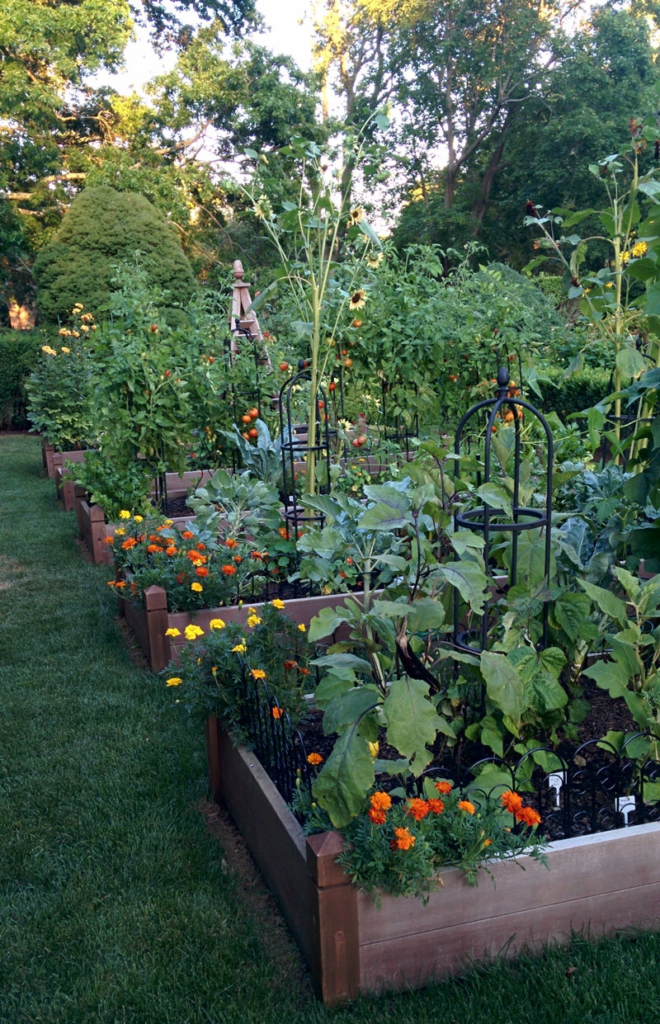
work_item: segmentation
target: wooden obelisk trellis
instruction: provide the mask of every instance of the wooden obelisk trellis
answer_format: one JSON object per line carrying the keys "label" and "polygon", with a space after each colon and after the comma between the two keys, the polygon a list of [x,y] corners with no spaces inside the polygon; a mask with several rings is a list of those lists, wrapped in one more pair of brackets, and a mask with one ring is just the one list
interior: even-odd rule
{"label": "wooden obelisk trellis", "polygon": [[[241,260],[235,260],[233,264],[233,272],[234,280],[230,321],[230,329],[235,332],[239,329],[248,332],[253,340],[262,341],[263,336],[256,313],[249,309],[252,302],[250,294],[250,284],[244,281],[245,272]],[[238,353],[240,333],[232,333],[231,349],[233,353]],[[270,368],[271,364],[270,358],[264,345],[263,350],[263,360]]]}

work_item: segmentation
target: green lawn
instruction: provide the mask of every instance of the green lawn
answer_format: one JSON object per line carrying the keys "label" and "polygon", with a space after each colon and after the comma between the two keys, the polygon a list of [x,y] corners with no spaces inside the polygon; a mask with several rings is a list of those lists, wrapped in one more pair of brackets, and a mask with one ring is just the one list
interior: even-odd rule
{"label": "green lawn", "polygon": [[212,835],[199,809],[206,794],[203,740],[198,729],[187,727],[162,682],[135,664],[115,620],[115,601],[107,586],[108,570],[85,564],[74,541],[74,516],[56,509],[54,484],[42,477],[39,443],[35,438],[0,435],[0,1018],[1,1024],[208,1024],[212,1022],[256,1024],[532,1024],[650,1024],[660,1021],[659,938],[650,935],[593,945],[577,940],[571,949],[476,971],[466,978],[417,993],[360,1002],[332,1012],[314,1002],[304,965],[250,864],[225,825]]}

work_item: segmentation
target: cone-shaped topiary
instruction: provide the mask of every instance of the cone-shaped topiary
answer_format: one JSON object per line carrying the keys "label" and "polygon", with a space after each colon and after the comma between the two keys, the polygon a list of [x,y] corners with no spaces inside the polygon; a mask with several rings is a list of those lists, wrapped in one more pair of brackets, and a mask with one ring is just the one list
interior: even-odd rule
{"label": "cone-shaped topiary", "polygon": [[40,253],[34,265],[34,273],[38,284],[37,305],[43,319],[51,322],[68,319],[74,304],[79,302],[101,319],[114,286],[114,266],[120,262],[133,259],[136,253],[148,273],[151,284],[169,292],[170,307],[160,305],[167,320],[178,320],[176,305],[187,305],[196,287],[191,267],[182,249],[175,229],[145,197],[137,193],[121,192],[104,185],[85,190],[75,199],[56,234]]}

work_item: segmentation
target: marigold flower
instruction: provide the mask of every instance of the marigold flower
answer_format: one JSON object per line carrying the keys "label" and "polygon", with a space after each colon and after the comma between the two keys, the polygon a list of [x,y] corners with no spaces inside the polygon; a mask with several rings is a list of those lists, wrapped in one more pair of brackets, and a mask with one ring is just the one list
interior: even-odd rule
{"label": "marigold flower", "polygon": [[202,542],[197,542],[196,547],[199,551],[203,551],[206,550],[206,545]]}
{"label": "marigold flower", "polygon": [[237,570],[235,566],[231,565],[223,565],[221,568],[221,572],[226,576],[230,576],[235,574]]}
{"label": "marigold flower", "polygon": [[266,674],[263,669],[252,669],[251,672],[252,675],[255,680],[266,679]]}
{"label": "marigold flower", "polygon": [[257,614],[248,616],[247,623],[248,627],[252,628],[260,624],[262,620]]}
{"label": "marigold flower", "polygon": [[278,610],[283,610],[285,606],[285,602],[279,599],[274,599],[271,603],[273,607],[277,609]]}
{"label": "marigold flower", "polygon": [[232,653],[237,653],[242,654],[247,651],[247,646],[242,643],[237,644],[239,645],[234,646],[231,650]]}
{"label": "marigold flower", "polygon": [[171,627],[166,630],[165,635],[166,637],[170,637],[174,638],[182,635],[179,629],[175,627]]}
{"label": "marigold flower", "polygon": [[122,519],[126,520],[131,518],[131,514],[130,511],[126,510],[121,510],[119,513],[119,518]]}
{"label": "marigold flower", "polygon": [[284,713],[282,709],[278,707],[273,707],[272,710],[272,717],[276,719],[280,719],[283,715]]}
{"label": "marigold flower", "polygon": [[183,531],[181,535],[183,539],[190,540],[194,538],[194,535],[192,531],[186,530],[187,531]]}
{"label": "marigold flower", "polygon": [[192,549],[186,552],[186,556],[192,563],[197,564],[203,564],[206,560],[205,556],[201,555],[196,549]]}
{"label": "marigold flower", "polygon": [[215,618],[210,621],[209,626],[211,630],[221,630],[226,627],[226,623],[221,618]]}
{"label": "marigold flower", "polygon": [[195,592],[200,593],[203,591],[203,585],[198,582],[193,582],[191,585],[191,590]]}
{"label": "marigold flower", "polygon": [[233,556],[233,560],[237,565],[241,563],[242,561],[242,556],[238,555],[234,555],[236,556]]}
{"label": "marigold flower", "polygon": [[173,524],[173,520],[169,519],[165,519],[163,526],[168,528],[172,526]]}
{"label": "marigold flower", "polygon": [[190,624],[186,626],[184,632],[186,640],[191,641],[199,637],[204,635],[204,631],[198,626],[194,624]]}
{"label": "marigold flower", "polygon": [[475,815],[475,808],[474,804],[467,800],[462,800],[458,802],[458,809],[462,810],[471,815]]}
{"label": "marigold flower", "polygon": [[278,532],[283,539],[288,540],[288,531],[286,527],[279,527]]}
{"label": "marigold flower", "polygon": [[301,667],[299,670],[302,676],[307,676],[311,675],[311,670],[305,667]]}
{"label": "marigold flower", "polygon": [[488,838],[486,839],[485,839],[483,844],[485,848],[491,845],[492,845],[492,839]]}
{"label": "marigold flower", "polygon": [[515,815],[522,809],[523,805],[522,799],[519,794],[512,791],[506,791],[500,795],[500,801],[505,810]]}
{"label": "marigold flower", "polygon": [[124,528],[117,528],[114,532],[114,537],[121,536],[119,537],[124,536],[126,532]]}
{"label": "marigold flower", "polygon": [[166,682],[167,687],[172,687],[180,685],[182,683],[182,679],[179,677],[170,677]]}
{"label": "marigold flower", "polygon": [[319,753],[313,752],[307,756],[308,763],[314,766],[320,765],[325,760]]}
{"label": "marigold flower", "polygon": [[306,625],[303,623],[299,623],[297,627],[299,631],[304,632],[302,633],[306,632]]}
{"label": "marigold flower", "polygon": [[262,557],[262,553],[255,550],[254,549],[251,553],[251,557],[255,560],[261,560],[263,556]]}
{"label": "marigold flower", "polygon": [[181,573],[177,573],[176,579],[179,584],[184,584],[185,580],[184,574]]}
{"label": "marigold flower", "polygon": [[385,811],[370,808],[368,812],[368,818],[372,823],[377,825],[381,825],[385,823],[387,817]]}
{"label": "marigold flower", "polygon": [[174,546],[170,546],[165,549],[165,553],[169,556],[172,557],[176,555],[177,553],[177,548]]}
{"label": "marigold flower", "polygon": [[71,351],[69,347],[65,346],[61,346],[61,352],[64,354],[70,354]]}
{"label": "marigold flower", "polygon": [[529,807],[522,807],[515,815],[517,820],[531,827],[538,825],[541,821],[541,818],[537,811]]}
{"label": "marigold flower", "polygon": [[109,580],[111,581],[107,581],[107,585],[111,587],[114,587],[115,585],[115,580]]}
{"label": "marigold flower", "polygon": [[441,814],[444,810],[445,806],[444,802],[440,799],[436,798],[432,798],[427,801],[430,811],[436,814]]}
{"label": "marigold flower", "polygon": [[208,568],[202,566],[198,566],[195,570],[196,575],[200,577],[204,577],[208,576],[209,572]]}
{"label": "marigold flower", "polygon": [[406,814],[413,817],[417,821],[419,821],[429,813],[429,806],[426,800],[418,798],[412,798],[408,803]]}
{"label": "marigold flower", "polygon": [[407,828],[395,828],[395,839],[391,841],[391,848],[394,850],[408,850],[415,846],[415,836],[411,834]]}
{"label": "marigold flower", "polygon": [[114,539],[113,537],[109,536],[108,536],[104,538],[103,543],[106,544],[112,544]]}
{"label": "marigold flower", "polygon": [[115,583],[115,587],[119,589],[123,588],[127,585],[125,580],[120,580]]}
{"label": "marigold flower", "polygon": [[451,791],[452,787],[452,783],[447,781],[440,781],[435,783],[435,790],[442,795],[448,795]]}
{"label": "marigold flower", "polygon": [[139,523],[143,522],[144,517],[140,515],[136,515],[134,517],[133,516],[134,522]]}
{"label": "marigold flower", "polygon": [[137,541],[133,537],[128,537],[121,545],[122,549],[127,550],[131,549],[132,547],[137,546]]}
{"label": "marigold flower", "polygon": [[284,666],[285,670],[289,671],[294,669],[298,667],[297,661],[293,660],[284,660]]}
{"label": "marigold flower", "polygon": [[156,544],[151,544],[147,546],[147,553],[164,553],[164,549]]}
{"label": "marigold flower", "polygon": [[234,549],[238,547],[238,543],[234,538],[229,538],[225,540],[225,546],[230,549]]}
{"label": "marigold flower", "polygon": [[376,791],[371,795],[370,800],[371,807],[376,810],[387,811],[391,808],[392,800],[389,794],[383,791]]}

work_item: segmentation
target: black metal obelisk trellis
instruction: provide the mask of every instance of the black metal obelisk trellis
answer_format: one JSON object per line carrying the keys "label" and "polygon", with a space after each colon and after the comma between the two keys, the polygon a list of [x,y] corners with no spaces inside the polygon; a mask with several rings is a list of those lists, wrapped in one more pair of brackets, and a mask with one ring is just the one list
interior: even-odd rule
{"label": "black metal obelisk trellis", "polygon": [[[493,432],[504,410],[513,412],[514,445],[513,450],[513,473],[506,473],[512,481],[511,521],[506,521],[502,509],[492,506],[485,500],[478,507],[464,511],[459,507],[454,516],[454,531],[467,530],[481,534],[484,541],[483,556],[487,574],[492,572],[491,552],[494,539],[500,544],[502,537],[511,536],[511,550],[508,586],[514,587],[518,580],[518,555],[519,537],[523,531],[538,529],[544,531],[544,579],[549,584],[551,553],[552,481],[554,455],[552,434],[546,419],[534,406],[515,394],[516,390],[510,387],[508,370],[503,366],[497,373],[497,396],[475,404],[461,419],[455,435],[455,478],[460,479],[462,446],[470,438],[470,454],[473,458],[479,446],[474,444],[476,436],[482,437],[483,469],[477,476],[477,484],[490,483],[493,464]],[[518,414],[519,410],[525,410],[540,422],[546,437],[545,501],[540,509],[520,506],[520,484],[523,421]],[[493,624],[493,596],[490,588],[478,626],[466,628],[463,622],[464,611],[457,591],[454,600],[454,645],[465,652],[477,653],[487,649],[490,629]],[[548,604],[544,601],[542,646],[547,646]]]}
{"label": "black metal obelisk trellis", "polygon": [[[318,385],[313,404],[315,412],[315,444],[309,445],[309,423],[296,424],[292,408],[296,403],[296,396],[301,391],[308,391],[306,385],[312,380],[308,371],[302,368],[299,373],[287,380],[280,390],[279,401],[283,478],[282,482],[284,510],[284,517],[290,532],[297,536],[302,524],[324,526],[324,516],[301,507],[299,499],[302,492],[297,480],[304,478],[309,458],[313,458],[316,470],[317,494],[327,494],[330,490],[330,430],[327,396],[324,387]],[[308,409],[312,403],[310,398],[305,403]]]}

